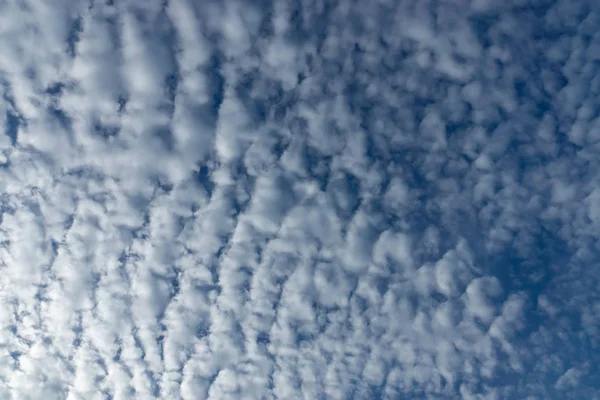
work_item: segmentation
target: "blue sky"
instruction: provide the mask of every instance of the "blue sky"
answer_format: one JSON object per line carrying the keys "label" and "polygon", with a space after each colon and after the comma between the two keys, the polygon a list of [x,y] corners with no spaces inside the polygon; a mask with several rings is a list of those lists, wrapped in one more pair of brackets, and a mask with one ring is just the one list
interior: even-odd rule
{"label": "blue sky", "polygon": [[600,399],[600,102],[600,7],[590,0],[288,1],[115,0],[111,1],[25,0],[0,3],[0,250],[0,399],[19,399]]}

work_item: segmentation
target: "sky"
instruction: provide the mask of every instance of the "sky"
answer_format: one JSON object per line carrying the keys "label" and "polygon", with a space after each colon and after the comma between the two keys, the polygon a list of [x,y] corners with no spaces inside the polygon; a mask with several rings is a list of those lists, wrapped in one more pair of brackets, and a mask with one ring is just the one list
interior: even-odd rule
{"label": "sky", "polygon": [[582,0],[0,0],[0,399],[166,399],[173,400],[472,399],[600,399],[600,2]]}

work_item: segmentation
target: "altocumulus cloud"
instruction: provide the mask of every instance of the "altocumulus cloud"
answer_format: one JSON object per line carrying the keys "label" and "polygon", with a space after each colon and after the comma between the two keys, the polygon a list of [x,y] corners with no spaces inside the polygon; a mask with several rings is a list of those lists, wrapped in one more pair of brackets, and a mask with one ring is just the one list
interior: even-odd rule
{"label": "altocumulus cloud", "polygon": [[0,386],[1,399],[577,399],[600,399],[600,6],[591,0],[408,0],[279,0],[275,1],[117,0],[10,0],[0,3]]}

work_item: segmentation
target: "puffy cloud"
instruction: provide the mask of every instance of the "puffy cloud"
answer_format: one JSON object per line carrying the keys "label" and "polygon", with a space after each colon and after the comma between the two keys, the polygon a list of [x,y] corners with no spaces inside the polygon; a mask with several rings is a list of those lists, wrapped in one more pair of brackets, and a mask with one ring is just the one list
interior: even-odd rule
{"label": "puffy cloud", "polygon": [[27,0],[0,4],[0,131],[0,328],[0,398],[89,399],[227,399],[558,398],[597,398],[600,314],[598,260],[600,212],[598,70],[600,9],[587,0],[531,2],[320,1],[196,2],[189,0],[80,2]]}

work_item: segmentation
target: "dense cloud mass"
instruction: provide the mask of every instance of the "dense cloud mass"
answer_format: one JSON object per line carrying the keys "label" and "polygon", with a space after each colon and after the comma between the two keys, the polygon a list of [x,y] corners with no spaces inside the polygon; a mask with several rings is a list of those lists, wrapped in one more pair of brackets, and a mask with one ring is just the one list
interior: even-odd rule
{"label": "dense cloud mass", "polygon": [[7,0],[0,3],[0,399],[307,399],[600,399],[600,5],[592,0],[52,0]]}

